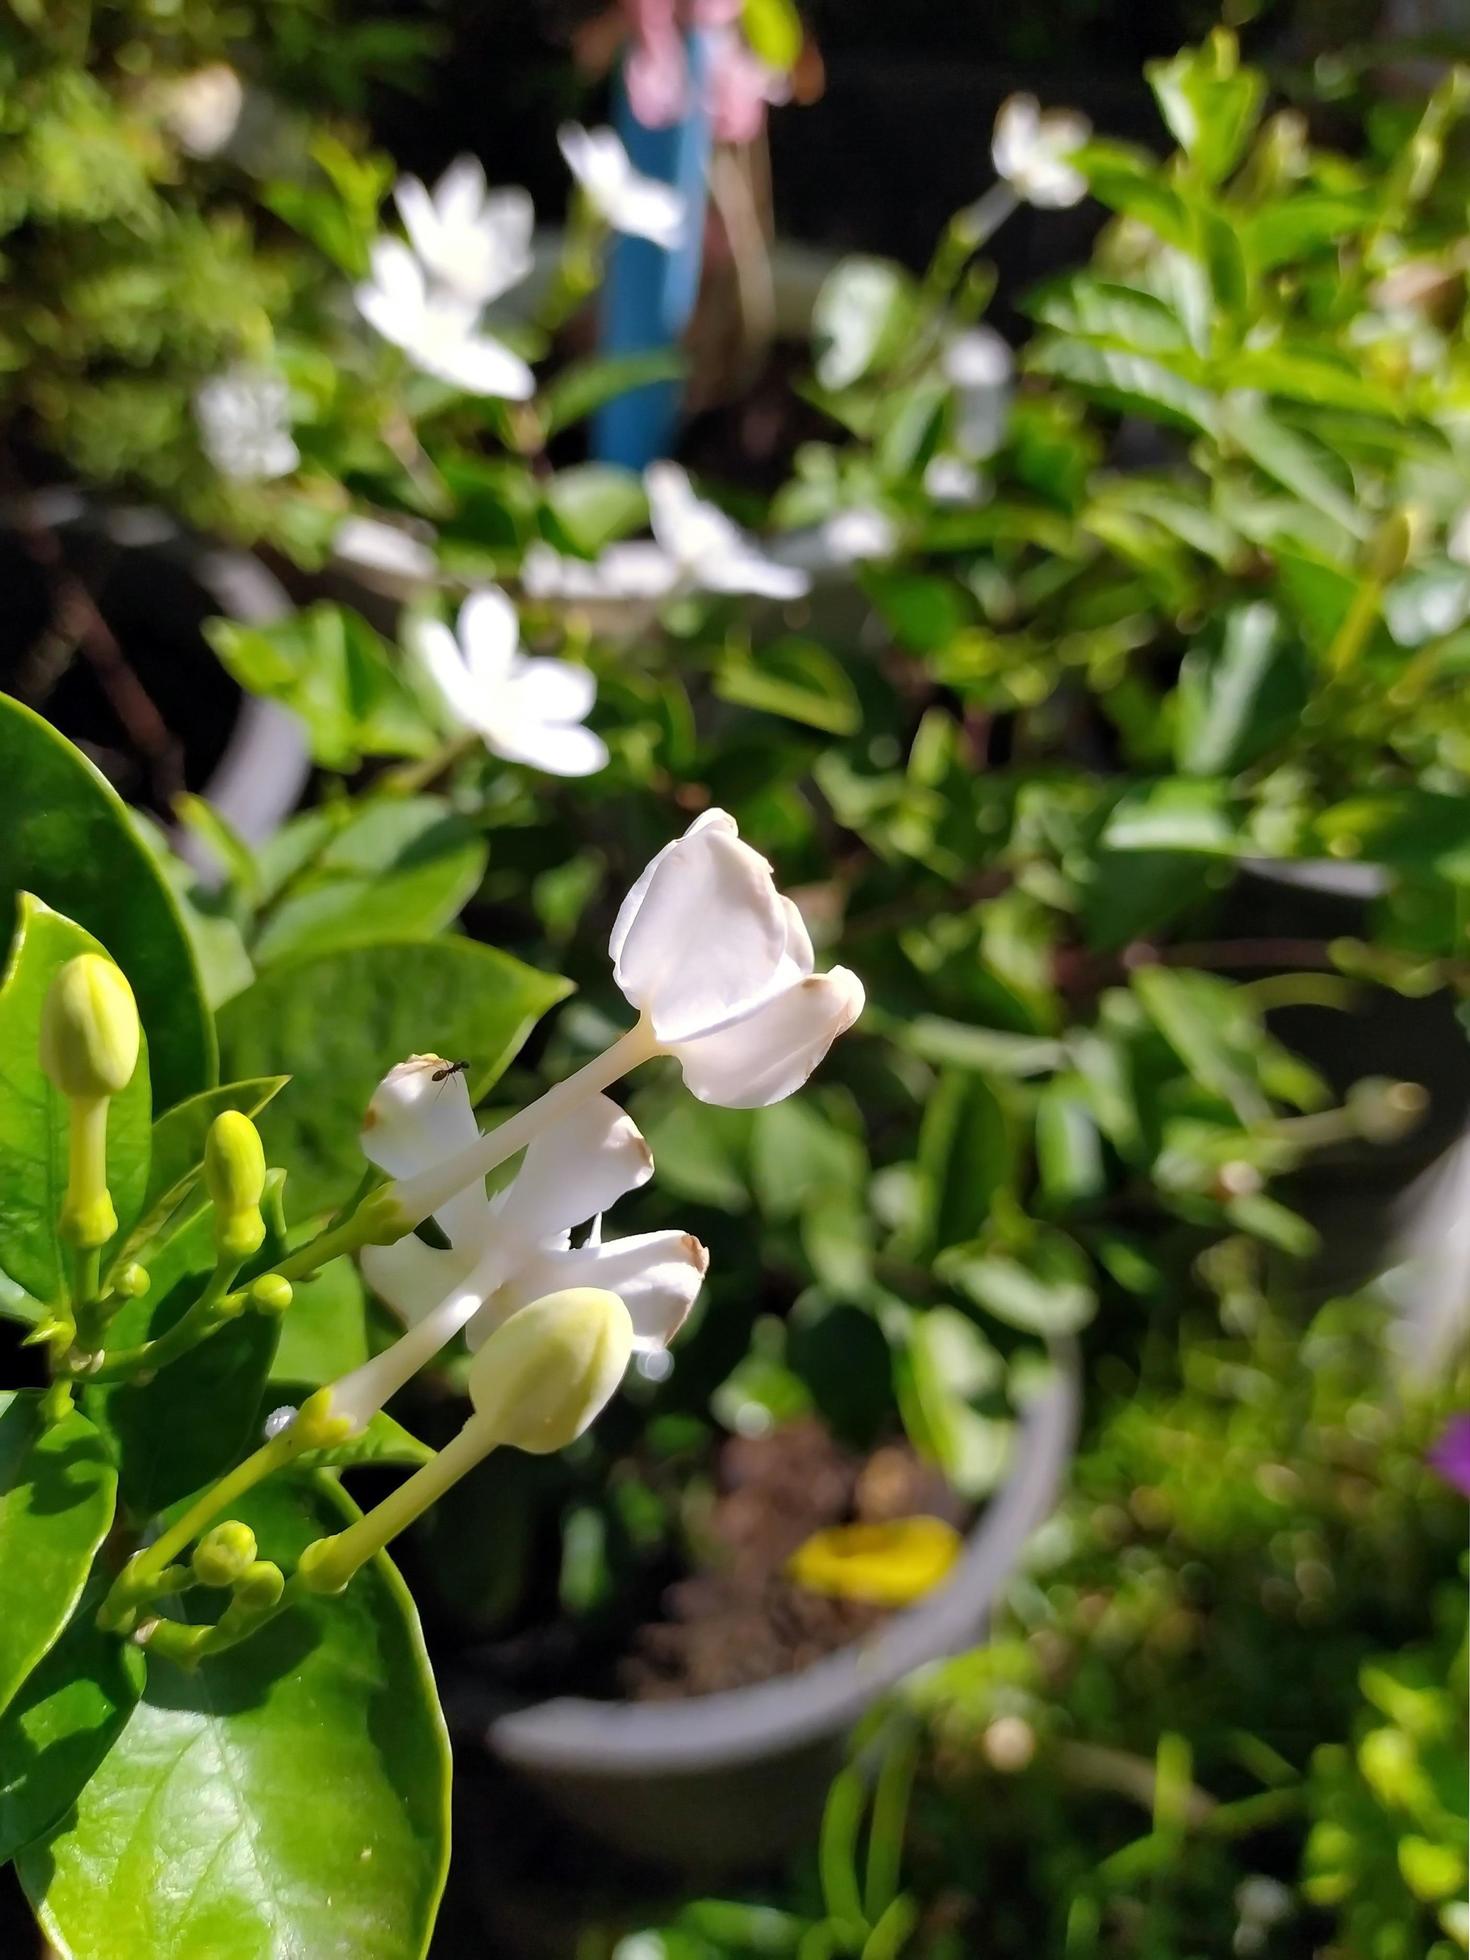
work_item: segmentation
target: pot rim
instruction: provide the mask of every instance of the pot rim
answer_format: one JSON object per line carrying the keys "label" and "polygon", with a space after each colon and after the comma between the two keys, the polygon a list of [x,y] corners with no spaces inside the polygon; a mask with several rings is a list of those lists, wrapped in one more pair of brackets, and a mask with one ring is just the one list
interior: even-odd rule
{"label": "pot rim", "polygon": [[482,1732],[491,1753],[516,1767],[541,1772],[635,1778],[730,1768],[789,1753],[848,1731],[878,1697],[918,1668],[962,1651],[980,1639],[989,1610],[1015,1569],[1027,1539],[1052,1511],[1073,1452],[1080,1406],[1079,1365],[1075,1342],[1053,1344],[1051,1376],[1024,1408],[1014,1469],[968,1536],[964,1553],[947,1583],[930,1597],[888,1620],[878,1632],[800,1670],[765,1682],[670,1703],[603,1702],[574,1696],[556,1697],[499,1715]]}

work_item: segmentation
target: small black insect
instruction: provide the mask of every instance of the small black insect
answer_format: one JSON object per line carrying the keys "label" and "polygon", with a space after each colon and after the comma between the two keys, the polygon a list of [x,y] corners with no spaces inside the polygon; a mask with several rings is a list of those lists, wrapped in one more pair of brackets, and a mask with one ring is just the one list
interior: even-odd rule
{"label": "small black insect", "polygon": [[467,1060],[457,1060],[448,1063],[433,1072],[430,1080],[435,1083],[440,1083],[455,1075],[464,1073],[470,1065]]}

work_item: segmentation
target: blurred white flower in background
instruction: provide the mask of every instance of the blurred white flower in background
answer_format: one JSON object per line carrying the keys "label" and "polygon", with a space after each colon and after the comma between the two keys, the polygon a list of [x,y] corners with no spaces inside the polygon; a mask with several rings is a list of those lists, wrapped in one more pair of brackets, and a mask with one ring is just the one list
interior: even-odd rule
{"label": "blurred white flower in background", "polygon": [[165,92],[163,118],[166,126],[185,153],[201,160],[218,154],[228,144],[239,123],[245,97],[244,85],[236,71],[228,63],[215,61],[170,84]]}
{"label": "blurred white flower in background", "polygon": [[218,472],[237,481],[264,481],[287,475],[296,468],[301,457],[290,432],[290,389],[284,377],[268,369],[238,364],[197,388],[192,406],[203,452]]}
{"label": "blurred white flower in background", "polygon": [[656,856],[630,890],[617,915],[609,946],[618,986],[649,1027],[661,1050],[679,1061],[686,1085],[698,1100],[730,1108],[764,1107],[788,1096],[804,1083],[838,1036],[854,1023],[864,1004],[864,988],[854,973],[842,967],[816,975],[811,940],[795,903],[777,891],[770,864],[740,839],[734,819],[719,809],[707,811]]}
{"label": "blurred white flower in background", "polygon": [[481,304],[429,280],[421,263],[409,247],[395,238],[379,237],[371,249],[371,278],[355,287],[354,299],[360,313],[382,337],[401,349],[419,370],[470,394],[516,400],[527,400],[535,391],[535,379],[526,361],[480,327]]}
{"label": "blurred white flower in background", "polygon": [[605,766],[609,754],[600,737],[580,725],[596,700],[596,682],[590,671],[562,660],[524,656],[519,649],[519,626],[514,604],[500,588],[486,587],[469,595],[460,611],[456,631],[435,618],[412,621],[405,642],[455,726],[478,735],[495,755],[558,775],[571,777],[592,774]]}
{"label": "blurred white flower in background", "polygon": [[844,571],[858,564],[891,558],[899,543],[897,527],[885,513],[871,506],[855,506],[835,513],[815,525],[782,536],[773,543],[773,552],[782,563],[818,575]]}
{"label": "blurred white flower in background", "polygon": [[994,454],[1002,442],[1011,405],[1014,362],[1008,343],[992,328],[980,324],[955,335],[946,343],[941,356],[941,370],[953,390],[955,443],[964,455],[980,461]]}
{"label": "blurred white flower in background", "polygon": [[781,600],[802,597],[811,587],[808,572],[776,558],[716,507],[695,495],[686,472],[675,464],[662,462],[651,465],[645,474],[653,539],[612,544],[592,563],[565,558],[548,548],[532,547],[522,566],[523,587],[531,598],[590,601],[640,600],[654,602],[692,591],[751,595]]}
{"label": "blurred white flower in background", "polygon": [[1076,205],[1088,193],[1087,179],[1068,160],[1091,138],[1091,122],[1080,112],[1069,110],[1041,110],[1035,96],[1016,93],[1003,102],[994,125],[992,148],[993,167],[1020,200],[1041,208],[1062,208]]}
{"label": "blurred white flower in background", "polygon": [[600,216],[614,231],[646,239],[668,252],[683,242],[688,217],[687,200],[676,188],[638,172],[616,132],[607,126],[591,130],[570,122],[558,130],[558,145],[572,175]]}
{"label": "blurred white flower in background", "polygon": [[532,271],[533,204],[528,193],[518,187],[489,192],[482,164],[475,157],[461,156],[445,170],[431,193],[417,176],[400,177],[393,194],[412,248],[426,274],[446,291],[475,306],[483,306],[522,282]]}
{"label": "blurred white flower in background", "polygon": [[968,505],[982,502],[985,491],[985,480],[976,466],[964,458],[952,455],[935,455],[924,469],[923,484],[926,492],[935,503],[950,505]]}
{"label": "blurred white flower in background", "polygon": [[427,581],[437,574],[437,561],[428,541],[399,525],[360,515],[348,515],[338,526],[331,539],[334,558],[357,569],[386,575],[390,579]]}
{"label": "blurred white flower in background", "polygon": [[1468,506],[1451,525],[1446,545],[1447,554],[1454,562],[1470,567],[1470,506]]}

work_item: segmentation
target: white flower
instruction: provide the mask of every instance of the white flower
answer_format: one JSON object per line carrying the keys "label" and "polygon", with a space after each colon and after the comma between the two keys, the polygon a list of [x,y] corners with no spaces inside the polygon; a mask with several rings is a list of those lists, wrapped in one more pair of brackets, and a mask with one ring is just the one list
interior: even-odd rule
{"label": "white flower", "polygon": [[533,204],[527,191],[516,187],[489,193],[483,168],[475,157],[461,156],[445,170],[431,193],[417,177],[405,176],[395,186],[394,198],[416,256],[427,273],[447,291],[472,306],[484,306],[524,280],[532,269]]}
{"label": "white flower", "polygon": [[864,1006],[862,983],[845,967],[817,976],[809,937],[795,905],[777,892],[769,864],[739,839],[737,825],[727,813],[712,809],[657,855],[629,892],[615,922],[610,944],[616,981],[663,1051],[679,1060],[687,1086],[698,1099],[727,1107],[765,1107],[800,1087]]}
{"label": "white flower", "polygon": [[349,515],[338,526],[332,537],[332,553],[337,560],[367,571],[385,574],[391,579],[429,581],[437,573],[437,562],[432,549],[421,537],[398,525],[359,515]]}
{"label": "white flower", "polygon": [[982,460],[994,454],[1003,439],[1010,408],[1014,361],[1008,344],[994,329],[981,325],[959,333],[948,341],[941,355],[941,370],[954,391],[956,444],[966,456]]}
{"label": "white flower", "polygon": [[1470,566],[1470,506],[1467,506],[1451,526],[1446,545],[1446,552],[1450,559],[1462,565]]}
{"label": "white flower", "polygon": [[1087,193],[1087,180],[1068,160],[1091,136],[1091,122],[1079,112],[1067,110],[1041,111],[1035,96],[1016,93],[1003,102],[994,125],[992,155],[995,169],[1021,200],[1038,207],[1058,208],[1076,205]]}
{"label": "white flower", "polygon": [[809,574],[770,555],[717,508],[696,496],[684,471],[670,462],[652,464],[645,474],[653,539],[612,545],[593,563],[564,559],[549,551],[532,549],[523,568],[524,587],[532,597],[595,601],[639,599],[654,602],[695,590],[786,599],[801,597],[811,588]]}
{"label": "white flower", "polygon": [[290,432],[290,390],[284,378],[269,370],[240,365],[204,383],[194,395],[194,411],[202,448],[212,465],[224,475],[240,481],[268,480],[291,473],[300,461],[299,452]]}
{"label": "white flower", "polygon": [[591,131],[573,122],[559,128],[557,142],[570,172],[600,216],[614,231],[646,239],[668,252],[682,244],[688,217],[686,199],[676,188],[637,171],[616,131],[606,126]]}
{"label": "white flower", "polygon": [[843,571],[857,564],[891,557],[898,548],[898,531],[886,513],[870,506],[857,506],[835,513],[815,526],[781,537],[774,547],[783,563],[816,574]]}
{"label": "white flower", "polygon": [[[653,1175],[653,1158],[635,1124],[606,1096],[589,1098],[530,1144],[514,1180],[494,1198],[486,1198],[482,1183],[461,1191],[433,1214],[450,1247],[436,1250],[411,1234],[390,1246],[365,1248],[360,1259],[372,1289],[411,1326],[423,1321],[451,1297],[461,1301],[458,1320],[472,1349],[477,1348],[518,1309],[548,1294],[582,1286],[617,1293],[629,1311],[638,1352],[664,1348],[682,1326],[709,1264],[705,1248],[689,1234],[668,1230],[602,1242],[598,1228],[578,1247],[571,1246],[571,1229],[594,1219]],[[436,1056],[419,1056],[399,1065],[378,1085],[361,1136],[368,1159],[397,1177],[425,1169],[476,1140],[477,1128],[463,1074],[444,1074],[448,1065]]]}
{"label": "white flower", "polygon": [[559,775],[579,777],[603,769],[609,756],[601,738],[580,725],[595,703],[596,681],[588,670],[561,660],[527,657],[519,651],[519,625],[514,605],[504,592],[492,585],[470,594],[460,610],[456,632],[437,619],[418,619],[410,629],[409,644],[453,723],[480,736],[493,754]]}
{"label": "white flower", "polygon": [[244,87],[238,74],[228,63],[215,61],[179,79],[167,89],[163,120],[181,147],[188,154],[202,160],[216,155],[228,144],[237,127],[244,102]]}
{"label": "white flower", "polygon": [[534,392],[535,382],[529,366],[501,342],[480,329],[480,305],[455,293],[430,284],[415,254],[400,240],[384,237],[374,242],[371,257],[372,277],[355,288],[354,299],[360,313],[381,336],[400,348],[421,371],[471,394],[524,401]]}
{"label": "white flower", "polygon": [[949,505],[968,505],[981,502],[985,485],[980,473],[973,463],[953,455],[935,455],[928,464],[923,475],[923,486],[934,503]]}

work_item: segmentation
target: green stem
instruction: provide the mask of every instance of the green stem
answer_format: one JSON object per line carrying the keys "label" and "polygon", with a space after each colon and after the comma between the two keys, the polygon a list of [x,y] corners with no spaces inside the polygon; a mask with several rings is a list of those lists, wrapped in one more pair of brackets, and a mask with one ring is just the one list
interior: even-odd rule
{"label": "green stem", "polygon": [[1326,660],[1329,676],[1340,679],[1355,662],[1362,651],[1378,618],[1383,596],[1383,584],[1371,575],[1363,578],[1354,594],[1347,613],[1328,649]]}
{"label": "green stem", "polygon": [[209,1338],[237,1314],[244,1299],[226,1305],[228,1294],[242,1262],[237,1259],[219,1259],[200,1295],[171,1327],[154,1339],[106,1355],[101,1366],[85,1371],[89,1382],[124,1380],[145,1372],[154,1373]]}
{"label": "green stem", "polygon": [[313,1593],[333,1593],[343,1590],[359,1568],[432,1505],[443,1492],[475,1466],[495,1447],[495,1438],[484,1422],[472,1416],[455,1438],[378,1505],[338,1534],[317,1541],[303,1552],[297,1577]]}
{"label": "green stem", "polygon": [[467,731],[447,741],[427,757],[387,773],[378,786],[384,793],[406,797],[419,793],[480,744],[482,739],[476,731]]}

